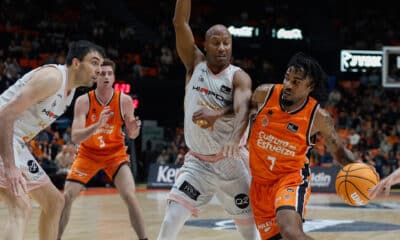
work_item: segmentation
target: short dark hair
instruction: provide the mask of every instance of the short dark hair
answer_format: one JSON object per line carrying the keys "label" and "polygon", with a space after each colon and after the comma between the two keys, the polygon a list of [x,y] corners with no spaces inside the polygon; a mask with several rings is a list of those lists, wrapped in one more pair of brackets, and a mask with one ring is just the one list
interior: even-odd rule
{"label": "short dark hair", "polygon": [[105,52],[103,48],[102,47],[91,42],[86,40],[77,40],[79,41],[72,42],[70,43],[68,52],[66,58],[66,65],[69,66],[72,64],[72,58],[76,58],[82,61],[85,56],[90,52],[95,51],[99,53],[102,57],[105,57]]}
{"label": "short dark hair", "polygon": [[318,62],[318,61],[302,52],[299,52],[293,55],[288,64],[288,68],[293,67],[297,70],[304,70],[304,77],[309,77],[313,86],[313,91],[309,94],[317,100],[322,104],[326,101],[328,96],[327,87],[327,76],[325,72]]}
{"label": "short dark hair", "polygon": [[116,65],[114,61],[108,58],[104,58],[104,60],[102,64],[102,66],[111,66],[113,70],[114,74],[115,73]]}

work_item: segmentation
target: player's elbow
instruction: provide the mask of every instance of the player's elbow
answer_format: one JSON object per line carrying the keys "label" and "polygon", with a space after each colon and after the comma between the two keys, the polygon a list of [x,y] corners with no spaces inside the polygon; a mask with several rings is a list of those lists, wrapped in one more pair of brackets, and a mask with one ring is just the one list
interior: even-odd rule
{"label": "player's elbow", "polygon": [[174,16],[173,20],[172,21],[173,25],[175,29],[179,29],[182,28],[187,24],[184,18],[179,16]]}
{"label": "player's elbow", "polygon": [[18,114],[14,110],[10,105],[6,104],[6,105],[0,108],[0,118],[4,124],[13,123],[17,117]]}
{"label": "player's elbow", "polygon": [[80,137],[76,135],[78,134],[71,133],[71,140],[73,144],[80,144],[81,140],[81,138],[78,138]]}

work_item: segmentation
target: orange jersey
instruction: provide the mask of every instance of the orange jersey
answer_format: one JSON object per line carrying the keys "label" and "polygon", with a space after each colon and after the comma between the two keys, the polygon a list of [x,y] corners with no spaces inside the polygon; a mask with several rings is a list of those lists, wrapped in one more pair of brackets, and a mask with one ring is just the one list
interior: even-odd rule
{"label": "orange jersey", "polygon": [[[120,99],[121,95],[120,92],[114,91],[113,97],[107,105],[113,113],[112,117],[108,120],[106,125],[96,130],[96,132],[87,139],[81,143],[78,149],[78,154],[81,156],[91,157],[95,156],[104,157],[109,157],[126,155],[125,137],[122,131],[122,126],[125,124],[122,116]],[[100,114],[105,106],[101,105],[97,99],[93,90],[88,93],[88,95],[90,104],[88,114],[87,113],[85,128],[95,123],[99,120]]]}
{"label": "orange jersey", "polygon": [[251,172],[254,177],[259,180],[269,180],[273,181],[279,178],[281,174],[297,171],[301,170],[308,161],[306,154],[312,145],[310,138],[310,130],[316,110],[319,105],[316,100],[311,97],[308,98],[302,107],[295,111],[290,113],[284,111],[280,104],[280,98],[283,84],[275,84],[272,88],[263,106],[259,111],[254,121],[249,140],[250,164]]}

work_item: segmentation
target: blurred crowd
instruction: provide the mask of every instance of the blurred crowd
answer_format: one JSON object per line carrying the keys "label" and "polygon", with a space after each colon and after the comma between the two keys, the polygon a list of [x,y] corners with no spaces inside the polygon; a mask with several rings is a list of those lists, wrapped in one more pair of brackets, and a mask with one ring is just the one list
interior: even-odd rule
{"label": "blurred crowd", "polygon": [[[193,0],[192,26],[197,43],[201,46],[205,29],[215,22],[237,26],[253,26],[259,28],[260,35],[253,39],[234,39],[233,63],[249,72],[253,80],[253,88],[264,82],[281,82],[286,62],[293,52],[300,50],[309,52],[319,60],[329,74],[336,79],[330,90],[326,107],[333,115],[342,138],[360,160],[374,165],[381,176],[385,176],[399,166],[400,154],[399,144],[400,128],[399,112],[400,90],[382,88],[380,70],[348,75],[339,72],[338,58],[340,49],[380,50],[384,46],[400,46],[400,22],[394,8],[377,3],[333,1],[308,1],[304,2],[267,0],[242,3],[233,1]],[[162,164],[182,164],[187,148],[184,143],[182,123],[183,118],[182,103],[183,99],[184,69],[176,54],[172,21],[174,3],[170,1],[116,1],[40,0],[41,4],[30,0],[0,1],[0,94],[27,71],[42,64],[50,63],[65,64],[65,51],[71,40],[88,39],[104,47],[108,56],[117,62],[116,81],[132,84],[132,94],[138,95],[142,103],[137,110],[142,119],[155,119],[165,126],[165,144],[156,148],[138,147],[132,153],[137,154],[138,179],[146,181],[146,172],[150,163],[155,162]],[[70,139],[70,130],[67,126],[61,127],[55,124],[34,139],[30,144],[32,151],[49,174],[62,178],[68,170],[76,150]],[[271,33],[275,28],[302,28],[305,40],[294,42],[273,39]],[[319,141],[310,154],[314,165],[329,166],[336,163]],[[165,97],[168,108],[160,108],[156,95]],[[72,114],[69,110],[63,119],[72,119]],[[319,9],[327,9],[322,14]],[[166,93],[174,93],[171,97]]]}

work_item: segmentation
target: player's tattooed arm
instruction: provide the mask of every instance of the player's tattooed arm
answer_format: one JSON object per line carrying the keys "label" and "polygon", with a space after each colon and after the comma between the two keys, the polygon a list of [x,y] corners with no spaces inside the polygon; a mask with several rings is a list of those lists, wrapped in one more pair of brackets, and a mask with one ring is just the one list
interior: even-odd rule
{"label": "player's tattooed arm", "polygon": [[321,135],[324,139],[325,144],[330,152],[331,152],[336,160],[342,164],[346,164],[350,163],[355,162],[354,156],[351,151],[347,149],[339,135],[335,129],[333,118],[331,116],[326,110],[320,108],[317,113],[316,120],[316,124],[319,131]]}

